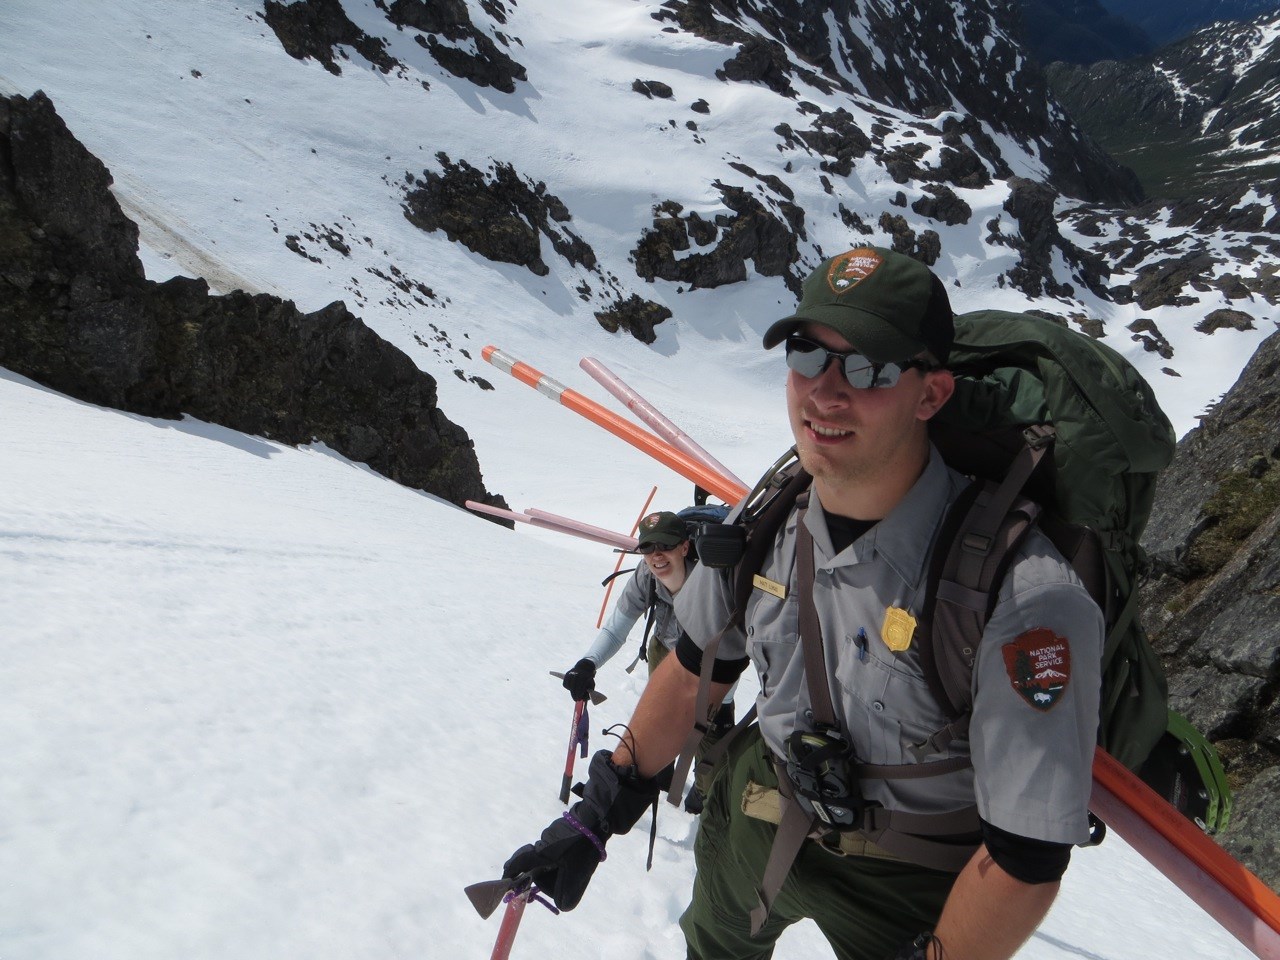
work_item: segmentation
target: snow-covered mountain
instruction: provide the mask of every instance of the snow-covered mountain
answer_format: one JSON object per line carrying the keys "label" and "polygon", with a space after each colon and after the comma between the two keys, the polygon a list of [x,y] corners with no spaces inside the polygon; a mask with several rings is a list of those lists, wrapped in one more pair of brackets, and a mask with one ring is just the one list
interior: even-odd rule
{"label": "snow-covered mountain", "polygon": [[1149,192],[1162,197],[1205,198],[1231,189],[1238,204],[1241,191],[1253,186],[1269,196],[1280,174],[1280,110],[1280,12],[1272,11],[1249,21],[1211,24],[1147,57],[1096,63],[1086,67],[1054,63],[1049,72],[1054,89],[1074,118],[1119,158],[1139,172]]}
{"label": "snow-covered mountain", "polygon": [[[1102,334],[1159,384],[1181,433],[1212,400],[1170,379],[1186,356],[1231,380],[1267,328],[1274,309],[1274,196],[1264,187],[1195,232],[1206,255],[1177,273],[1175,294],[1154,305],[1128,299],[1147,273],[1170,273],[1164,240],[1188,234],[1179,223],[1129,218],[1116,204],[1135,196],[1133,183],[1080,135],[1048,95],[1043,76],[1010,39],[1005,4],[882,3],[814,8],[783,3],[596,3],[535,6],[327,0],[293,5],[130,3],[92,31],[70,29],[43,4],[27,0],[6,5],[0,83],[11,93],[45,89],[73,131],[113,171],[117,195],[142,228],[144,261],[155,278],[177,270],[208,277],[215,288],[274,291],[310,310],[338,298],[442,381],[442,397],[491,374],[461,339],[491,330],[515,346],[559,329],[594,341],[597,324],[646,332],[661,317],[651,358],[727,339],[744,347],[744,363],[761,362],[753,342],[819,258],[862,240],[894,245],[929,260],[950,283],[957,308],[1037,309]],[[1245,315],[1231,329],[1206,336],[1195,329],[1221,308]],[[1090,205],[1088,229],[1063,231],[1084,200]],[[63,6],[93,22],[93,4]],[[1151,351],[1150,325],[1159,330],[1163,356]],[[1247,246],[1255,251],[1252,263],[1227,252]]]}

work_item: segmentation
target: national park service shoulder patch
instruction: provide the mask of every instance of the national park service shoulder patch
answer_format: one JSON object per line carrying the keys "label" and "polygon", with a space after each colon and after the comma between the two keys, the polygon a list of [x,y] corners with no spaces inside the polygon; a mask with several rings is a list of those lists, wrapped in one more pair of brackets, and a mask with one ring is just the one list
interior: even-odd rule
{"label": "national park service shoulder patch", "polygon": [[1046,628],[1032,628],[1002,647],[1003,658],[1012,687],[1033,708],[1043,711],[1051,709],[1061,698],[1070,680],[1070,650],[1067,640]]}

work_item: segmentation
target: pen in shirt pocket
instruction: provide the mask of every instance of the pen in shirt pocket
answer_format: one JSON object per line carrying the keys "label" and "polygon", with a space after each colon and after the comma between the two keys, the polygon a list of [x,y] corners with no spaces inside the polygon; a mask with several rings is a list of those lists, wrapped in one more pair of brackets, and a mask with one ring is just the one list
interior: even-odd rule
{"label": "pen in shirt pocket", "polygon": [[860,628],[855,639],[856,644],[858,648],[858,659],[862,662],[866,662],[867,658],[868,639],[865,628]]}

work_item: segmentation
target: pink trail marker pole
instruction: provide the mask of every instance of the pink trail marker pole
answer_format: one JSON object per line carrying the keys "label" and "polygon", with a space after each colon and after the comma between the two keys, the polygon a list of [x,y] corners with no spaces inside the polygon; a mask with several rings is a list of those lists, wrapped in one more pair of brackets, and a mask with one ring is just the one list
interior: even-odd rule
{"label": "pink trail marker pole", "polygon": [[745,489],[747,485],[659,411],[641,395],[599,361],[593,358],[585,358],[580,361],[580,367],[607,390],[664,440],[724,478]]}
{"label": "pink trail marker pole", "polygon": [[524,513],[518,513],[473,501],[465,501],[465,506],[472,511],[556,531],[623,550],[632,550],[636,544],[635,538],[542,511],[529,509]]}

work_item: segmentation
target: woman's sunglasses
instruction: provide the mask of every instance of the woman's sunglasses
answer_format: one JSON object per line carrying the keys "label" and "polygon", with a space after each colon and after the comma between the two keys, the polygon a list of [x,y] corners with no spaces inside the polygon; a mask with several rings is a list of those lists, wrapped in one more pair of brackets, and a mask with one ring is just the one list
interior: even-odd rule
{"label": "woman's sunglasses", "polygon": [[887,388],[895,386],[904,370],[915,368],[927,371],[936,368],[927,361],[914,359],[885,363],[873,363],[857,352],[839,352],[828,349],[819,343],[801,336],[794,335],[787,338],[785,347],[787,366],[805,378],[819,377],[833,360],[839,360],[841,371],[850,386],[858,389]]}
{"label": "woman's sunglasses", "polygon": [[635,548],[634,552],[642,555],[647,555],[656,552],[668,552],[679,548],[679,543],[672,546],[663,546],[652,542],[639,545]]}

